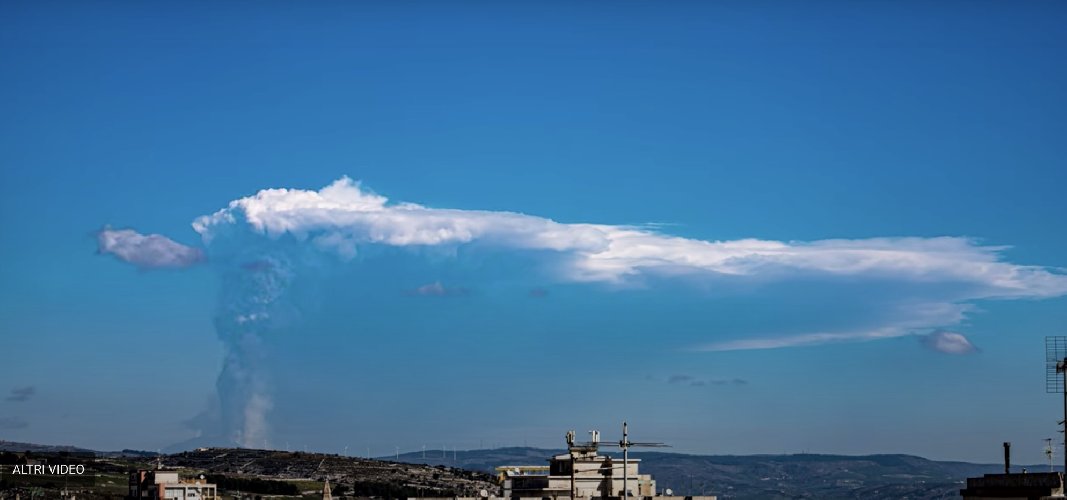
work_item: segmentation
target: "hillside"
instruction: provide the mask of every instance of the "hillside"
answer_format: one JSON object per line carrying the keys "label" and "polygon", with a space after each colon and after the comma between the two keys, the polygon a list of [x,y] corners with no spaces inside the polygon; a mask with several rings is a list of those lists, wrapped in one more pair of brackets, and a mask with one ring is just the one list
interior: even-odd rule
{"label": "hillside", "polygon": [[254,477],[278,480],[309,480],[319,482],[328,480],[334,485],[344,485],[346,490],[360,496],[429,496],[433,497],[474,496],[482,489],[497,490],[488,474],[444,465],[427,465],[355,458],[326,454],[244,449],[211,448],[168,455],[162,459],[165,466],[239,477]]}
{"label": "hillside", "polygon": [[[327,478],[336,492],[354,496],[396,497],[472,495],[479,490],[499,491],[490,474],[499,465],[544,465],[548,457],[562,450],[518,448],[445,452],[439,450],[401,454],[398,461],[357,458],[326,454],[227,448],[206,448],[158,457],[165,468],[181,470],[187,476],[203,474],[226,491],[257,491],[283,498],[313,497]],[[935,461],[908,455],[882,455],[854,456],[801,454],[797,455],[709,456],[654,452],[634,452],[631,456],[642,460],[642,471],[655,475],[660,492],[670,487],[676,495],[716,494],[723,499],[927,499],[956,498],[965,478],[1000,471],[1001,465]],[[35,459],[86,460],[99,475],[92,493],[78,498],[120,498],[127,470],[152,467],[157,463],[153,453],[134,451],[86,454],[86,450],[71,446],[56,446],[0,441],[0,452],[22,452],[29,450]],[[1043,466],[1026,466],[1032,470],[1044,470]]]}
{"label": "hillside", "polygon": [[28,451],[32,452],[53,453],[63,452],[78,453],[99,453],[95,451],[68,445],[47,445],[0,440],[0,452],[24,452]]}
{"label": "hillside", "polygon": [[[796,455],[710,456],[655,452],[634,452],[630,457],[642,459],[641,471],[653,474],[661,491],[670,488],[678,495],[716,494],[725,499],[783,499],[787,498],[852,499],[924,499],[957,498],[965,478],[1003,470],[1001,465],[935,461],[909,455],[883,455],[853,456],[805,454]],[[548,457],[563,451],[531,448],[504,448],[491,450],[461,451],[455,454],[434,452],[402,454],[399,460],[427,464],[447,464],[472,470],[489,471],[501,465],[544,465]],[[1029,466],[1031,470],[1045,470],[1039,466]]]}
{"label": "hillside", "polygon": [[488,474],[441,465],[427,465],[345,457],[325,454],[246,449],[212,448],[148,458],[141,453],[75,453],[76,448],[44,446],[21,443],[4,443],[6,451],[0,450],[0,463],[10,464],[23,463],[28,459],[38,463],[82,463],[90,473],[76,482],[54,476],[17,477],[9,474],[0,477],[0,492],[18,492],[58,499],[61,488],[68,488],[81,499],[119,499],[125,496],[128,471],[153,468],[159,463],[167,470],[177,470],[185,477],[205,476],[208,481],[218,485],[221,493],[229,495],[237,492],[268,495],[272,498],[317,498],[325,480],[330,480],[335,498],[364,497],[394,498],[424,496],[433,497],[476,496],[481,489],[497,492],[497,487]]}

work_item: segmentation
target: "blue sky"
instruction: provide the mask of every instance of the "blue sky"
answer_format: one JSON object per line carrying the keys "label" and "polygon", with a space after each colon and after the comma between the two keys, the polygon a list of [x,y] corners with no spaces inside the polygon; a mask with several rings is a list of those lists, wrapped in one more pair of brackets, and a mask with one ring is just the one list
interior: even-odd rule
{"label": "blue sky", "polygon": [[[896,452],[996,462],[1001,441],[1012,441],[1021,460],[1040,462],[1043,438],[1054,436],[1061,400],[1043,392],[1043,336],[1067,334],[1067,301],[1062,290],[1067,145],[1060,139],[1066,109],[1063,24],[1067,7],[1054,3],[748,3],[484,4],[165,4],[5,3],[0,28],[4,119],[0,119],[0,259],[0,392],[0,438],[104,448],[164,448],[204,433],[219,398],[216,382],[238,344],[216,331],[220,318],[237,325],[231,299],[266,255],[284,259],[285,289],[271,320],[252,332],[252,383],[239,398],[245,405],[262,392],[267,444],[329,451],[507,444],[558,445],[567,428],[612,430],[626,417],[643,439],[671,442],[680,451],[713,453]],[[260,227],[238,218],[210,243],[190,223],[242,199],[267,210],[279,205],[255,196],[268,188],[287,188],[310,203],[290,215],[267,211]],[[99,254],[97,231],[106,226],[166,238],[148,265],[128,265],[141,248],[125,239]],[[978,350],[954,356],[923,346],[931,332],[961,334]],[[469,239],[399,241],[411,226],[435,234],[473,222],[479,227]],[[346,176],[352,179],[335,214],[319,216],[319,190]],[[826,333],[848,338],[773,349],[718,349]],[[387,196],[385,225],[372,226],[353,202]],[[642,241],[604,253],[598,238],[614,241],[636,226]],[[741,257],[707,264],[721,255],[698,242],[727,242]],[[308,238],[266,234],[272,223],[309,231]],[[356,242],[354,247],[312,243],[328,234]],[[401,201],[427,207],[402,221]],[[579,223],[598,224],[589,247],[586,230]],[[604,272],[605,261],[627,272]]]}

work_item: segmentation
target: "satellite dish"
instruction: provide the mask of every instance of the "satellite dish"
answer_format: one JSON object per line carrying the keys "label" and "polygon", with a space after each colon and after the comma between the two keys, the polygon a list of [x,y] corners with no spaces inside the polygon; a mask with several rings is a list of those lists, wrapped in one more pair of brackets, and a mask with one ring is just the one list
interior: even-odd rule
{"label": "satellite dish", "polygon": [[666,497],[667,496],[673,496],[673,492],[672,489],[669,488],[665,490]]}

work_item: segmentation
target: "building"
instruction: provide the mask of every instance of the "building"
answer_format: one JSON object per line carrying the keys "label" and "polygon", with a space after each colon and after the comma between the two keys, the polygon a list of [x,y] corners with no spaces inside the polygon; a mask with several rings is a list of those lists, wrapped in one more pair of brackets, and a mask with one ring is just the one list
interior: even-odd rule
{"label": "building", "polygon": [[982,477],[967,479],[967,487],[959,491],[964,500],[1009,499],[1028,500],[1061,499],[1065,498],[1062,477],[1059,472],[1046,472],[1044,473],[1021,473],[987,474]]}
{"label": "building", "polygon": [[177,471],[147,470],[140,470],[129,474],[129,499],[180,500],[218,500],[216,485],[204,482],[203,477],[193,480],[181,480]]}
{"label": "building", "polygon": [[[594,450],[579,450],[551,457],[547,470],[525,467],[499,468],[503,480],[504,496],[508,498],[520,498],[571,497],[573,487],[574,495],[579,498],[602,498],[623,496],[623,461],[600,455]],[[639,459],[629,459],[626,466],[627,486],[631,496],[648,497],[656,495],[655,482],[650,475],[639,473]]]}
{"label": "building", "polygon": [[[1064,499],[1064,486],[1063,475],[1057,472],[1037,473],[1028,473],[1024,467],[1021,473],[1011,473],[1011,462],[1010,455],[1011,443],[1004,441],[1004,474],[986,474],[982,477],[968,478],[965,489],[959,490],[963,500],[1010,499],[1027,500]],[[1048,452],[1051,457],[1051,447]]]}
{"label": "building", "polygon": [[[656,483],[651,475],[639,473],[640,459],[628,458],[625,448],[634,445],[627,440],[624,426],[624,439],[616,447],[626,442],[623,459],[597,454],[601,445],[598,431],[591,431],[592,439],[589,443],[575,443],[573,431],[567,433],[568,452],[550,457],[548,466],[505,466],[497,468],[503,488],[503,497],[511,499],[611,498],[634,497],[657,497]],[[688,500],[715,500],[716,497],[684,497]]]}

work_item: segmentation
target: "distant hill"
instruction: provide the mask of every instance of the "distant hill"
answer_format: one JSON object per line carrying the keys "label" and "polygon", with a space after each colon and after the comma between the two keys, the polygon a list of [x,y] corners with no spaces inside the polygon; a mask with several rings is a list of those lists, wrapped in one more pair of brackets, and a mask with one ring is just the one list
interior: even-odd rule
{"label": "distant hill", "polygon": [[106,451],[94,450],[68,445],[49,445],[30,443],[8,441],[0,440],[0,452],[15,452],[20,453],[24,452],[39,453],[72,453],[93,455],[101,457],[126,457],[135,458],[139,457],[143,458],[159,456],[157,452],[138,450],[126,449],[119,451]]}
{"label": "distant hill", "polygon": [[[957,499],[965,478],[1003,471],[1001,465],[938,461],[907,455],[877,455],[859,456],[806,454],[733,456],[646,452],[633,452],[630,457],[642,459],[641,471],[653,474],[661,492],[670,487],[676,496],[715,494],[722,499]],[[324,454],[226,448],[214,448],[164,455],[161,462],[166,466],[199,471],[230,481],[260,480],[288,482],[308,491],[319,487],[326,479],[360,496],[402,496],[470,494],[483,488],[493,490],[489,475],[500,465],[547,465],[547,458],[564,450],[513,447],[487,450],[449,451],[434,450],[401,454],[397,463],[390,458],[372,460]],[[117,488],[124,486],[123,470],[154,465],[156,453],[127,450],[120,452],[98,452],[68,445],[46,445],[0,441],[0,451],[50,454],[83,452],[105,457]],[[1046,470],[1047,466],[1025,466],[1033,471]]]}
{"label": "distant hill", "polygon": [[0,452],[17,452],[50,453],[66,452],[77,453],[98,453],[94,450],[91,450],[68,445],[46,445],[0,440]]}
{"label": "distant hill", "polygon": [[[715,494],[724,499],[927,499],[957,498],[966,478],[1002,471],[1002,465],[935,461],[908,455],[880,455],[858,456],[804,454],[792,455],[710,456],[655,452],[633,452],[630,457],[642,459],[641,471],[653,474],[660,491],[671,488],[675,495]],[[502,465],[543,465],[551,455],[565,452],[560,450],[515,447],[490,450],[459,451],[455,453],[435,451],[409,453],[400,455],[401,461],[434,465],[440,464],[487,472]],[[1033,470],[1046,470],[1040,466],[1026,466]]]}
{"label": "distant hill", "polygon": [[[71,485],[69,490],[84,500],[98,500],[124,497],[128,487],[127,473],[132,470],[155,468],[158,464],[167,470],[177,470],[186,478],[200,476],[219,487],[219,492],[229,497],[239,492],[272,498],[317,498],[326,480],[330,482],[335,498],[385,498],[477,496],[482,489],[499,494],[499,488],[491,475],[461,468],[385,461],[326,454],[231,448],[202,448],[197,450],[153,457],[137,453],[89,453],[75,462],[86,466],[91,483]],[[26,498],[60,498],[60,490],[69,488],[67,482],[47,475],[13,480],[11,474],[0,475],[0,498],[11,498],[21,494]],[[54,446],[4,442],[11,452],[0,451],[0,459],[18,459],[21,453],[30,452],[34,459],[48,464],[69,463],[74,452],[86,450],[70,446]],[[3,461],[9,465],[19,461]]]}
{"label": "distant hill", "polygon": [[425,496],[436,497],[475,496],[482,488],[495,492],[497,488],[489,474],[451,466],[404,463],[348,457],[328,454],[228,448],[211,448],[168,455],[162,458],[163,466],[205,471],[209,473],[234,477],[251,477],[275,480],[321,482],[328,479],[336,486],[344,485],[348,491],[364,496]]}

